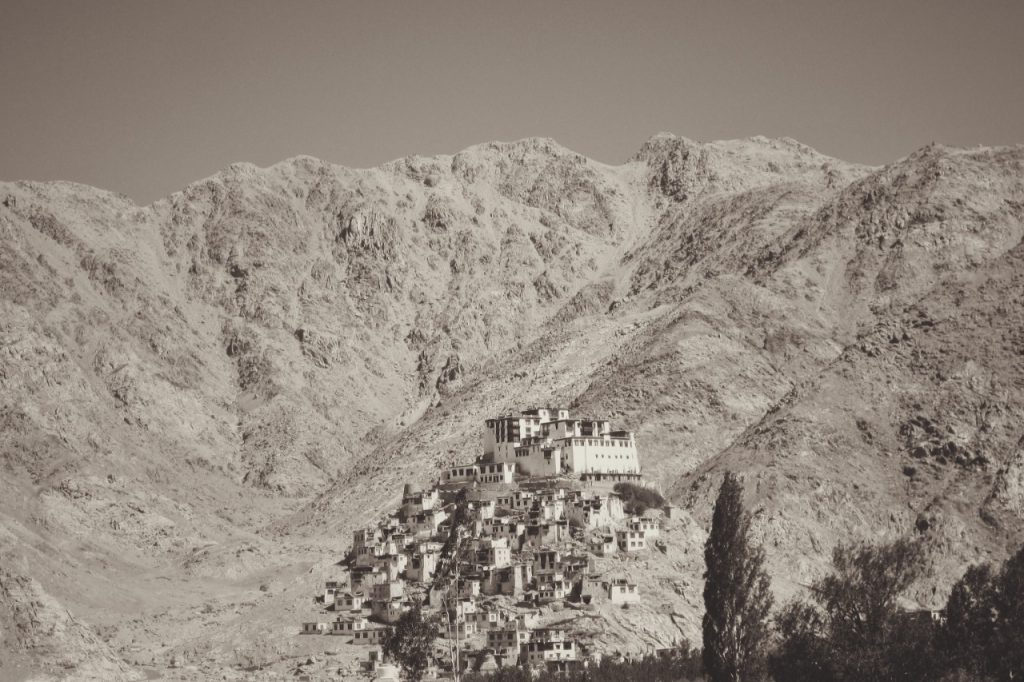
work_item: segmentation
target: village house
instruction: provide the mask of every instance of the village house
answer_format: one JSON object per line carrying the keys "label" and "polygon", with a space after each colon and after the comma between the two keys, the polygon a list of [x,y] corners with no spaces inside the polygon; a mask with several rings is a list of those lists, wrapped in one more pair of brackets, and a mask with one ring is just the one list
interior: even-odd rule
{"label": "village house", "polygon": [[588,556],[573,553],[562,557],[562,563],[563,571],[567,576],[574,577],[587,572],[593,569],[593,560]]}
{"label": "village house", "polygon": [[377,621],[389,624],[396,622],[404,612],[408,610],[409,604],[400,598],[395,598],[386,600],[373,600],[371,603],[371,616]]}
{"label": "village house", "polygon": [[481,595],[481,579],[477,576],[466,576],[459,579],[456,592],[459,597],[465,599],[475,599]]}
{"label": "village house", "polygon": [[505,495],[500,495],[496,497],[495,501],[498,508],[510,511],[525,511],[530,509],[535,502],[536,496],[533,492],[521,490],[517,490]]}
{"label": "village house", "polygon": [[498,594],[516,597],[521,597],[532,580],[532,565],[528,563],[517,563],[490,572],[487,580],[482,584],[481,589],[484,594],[493,595]]}
{"label": "village house", "polygon": [[439,557],[439,552],[426,552],[413,554],[406,569],[406,576],[411,581],[425,583],[432,580],[436,569]]}
{"label": "village house", "polygon": [[556,545],[569,537],[567,523],[564,521],[555,521],[553,522],[539,522],[527,524],[525,534],[523,537],[523,546],[537,549],[547,545]]}
{"label": "village house", "polygon": [[477,613],[477,601],[473,599],[464,599],[456,598],[454,606],[454,613],[457,620],[465,620],[470,615]]}
{"label": "village house", "polygon": [[518,652],[521,645],[529,641],[531,636],[531,631],[516,621],[513,621],[504,627],[497,629],[491,630],[487,632],[487,647],[496,651],[508,649],[512,649]]}
{"label": "village house", "polygon": [[367,629],[370,625],[369,621],[365,618],[360,617],[356,618],[342,618],[340,617],[331,624],[331,635],[351,635],[355,632]]}
{"label": "village house", "polygon": [[608,598],[613,604],[634,603],[639,602],[639,593],[636,583],[630,582],[623,578],[617,578],[609,581],[605,584],[607,592]]}
{"label": "village house", "polygon": [[400,519],[404,520],[416,514],[438,508],[440,505],[440,494],[438,490],[434,489],[427,492],[421,491],[418,487],[408,482],[404,487],[402,504],[399,515]]}
{"label": "village house", "polygon": [[345,585],[342,581],[333,580],[329,581],[326,581],[323,602],[328,605],[334,603],[335,599],[335,595],[345,589]]}
{"label": "village house", "polygon": [[404,597],[404,583],[401,581],[390,581],[376,584],[371,587],[371,598],[374,600],[390,600]]}
{"label": "village house", "polygon": [[408,556],[404,553],[388,555],[379,558],[378,565],[386,572],[388,581],[395,581],[399,580],[406,569],[408,562]]}
{"label": "village house", "polygon": [[492,499],[480,500],[473,504],[473,512],[476,518],[477,519],[482,522],[493,518],[496,510],[496,501]]}
{"label": "village house", "polygon": [[477,552],[477,562],[482,565],[491,568],[503,568],[509,566],[511,562],[511,551],[507,538],[489,538],[480,541],[480,546]]}
{"label": "village house", "polygon": [[353,639],[351,643],[363,645],[378,645],[382,643],[386,630],[385,628],[369,626],[364,629],[353,631],[352,635]]}
{"label": "village house", "polygon": [[476,622],[464,620],[454,624],[455,633],[458,639],[465,640],[478,634],[478,628]]}
{"label": "village house", "polygon": [[315,622],[304,622],[302,626],[302,634],[323,634],[329,630],[329,624],[326,622]]}
{"label": "village house", "polygon": [[529,511],[528,515],[531,520],[555,521],[562,520],[565,516],[565,504],[563,499],[552,499],[550,500],[538,500]]}
{"label": "village house", "polygon": [[471,617],[467,617],[467,621],[476,623],[477,628],[477,632],[488,631],[503,627],[508,621],[507,615],[502,611],[493,608],[489,609],[482,609],[471,615]]}
{"label": "village house", "polygon": [[433,509],[415,513],[409,519],[409,526],[411,531],[415,534],[417,538],[431,538],[436,534],[441,523],[447,519],[448,515],[443,509]]}
{"label": "village house", "polygon": [[443,543],[432,540],[424,540],[416,543],[413,549],[413,553],[426,554],[430,553],[439,554],[443,547]]}
{"label": "village house", "polygon": [[559,550],[547,548],[543,548],[535,553],[533,564],[534,570],[534,574],[538,576],[553,574],[562,571],[562,555]]}
{"label": "village house", "polygon": [[605,557],[615,554],[618,546],[615,535],[609,532],[605,532],[592,536],[588,543],[589,550],[594,554],[598,556]]}
{"label": "village house", "polygon": [[374,565],[368,566],[361,566],[357,565],[350,569],[349,580],[349,591],[354,594],[360,592],[368,594],[374,585],[387,581],[387,573],[378,566]]}
{"label": "village house", "polygon": [[560,572],[551,576],[543,578],[538,578],[538,581],[536,593],[538,602],[543,603],[563,600],[569,596],[572,588],[571,584]]}
{"label": "village house", "polygon": [[536,630],[529,641],[520,645],[520,664],[529,667],[547,667],[550,662],[576,661],[578,652],[575,641],[565,636],[564,631]]}
{"label": "village house", "polygon": [[521,551],[526,532],[526,523],[522,521],[508,518],[507,517],[493,519],[492,523],[483,525],[485,533],[496,539],[504,539],[508,542],[511,549],[515,551]]}
{"label": "village house", "polygon": [[357,566],[369,566],[374,564],[379,556],[383,554],[383,550],[378,542],[370,545],[366,545],[354,546],[352,551],[355,557],[355,562]]}
{"label": "village house", "polygon": [[646,539],[650,540],[660,536],[660,526],[657,520],[649,517],[632,517],[627,524],[627,528],[630,530],[643,532]]}
{"label": "village house", "polygon": [[353,531],[353,536],[352,551],[355,552],[360,548],[375,545],[379,542],[382,536],[381,531],[377,528],[364,528]]}
{"label": "village house", "polygon": [[610,494],[606,496],[597,496],[575,500],[565,511],[566,518],[579,527],[584,528],[597,528],[610,526],[622,520],[625,516],[621,499],[617,494]]}
{"label": "village house", "polygon": [[634,552],[646,549],[646,542],[644,530],[628,529],[616,531],[616,538],[619,550],[625,552]]}
{"label": "village house", "polygon": [[363,593],[339,592],[334,595],[333,603],[335,611],[357,611],[362,609],[365,599]]}

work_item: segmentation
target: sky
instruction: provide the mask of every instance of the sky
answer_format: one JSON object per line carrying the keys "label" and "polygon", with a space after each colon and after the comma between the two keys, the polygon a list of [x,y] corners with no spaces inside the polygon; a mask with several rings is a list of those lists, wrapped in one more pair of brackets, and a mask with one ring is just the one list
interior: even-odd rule
{"label": "sky", "polygon": [[1024,1],[817,0],[728,0],[452,1],[170,0],[3,0],[0,39],[0,180],[73,180],[126,194],[144,205],[240,160],[265,166],[302,153],[351,167],[368,167],[408,155],[450,154],[477,143],[542,135],[603,163],[623,163],[656,132],[666,131],[698,140],[787,135],[841,159],[872,164],[891,162],[932,141],[958,146],[1024,144]]}

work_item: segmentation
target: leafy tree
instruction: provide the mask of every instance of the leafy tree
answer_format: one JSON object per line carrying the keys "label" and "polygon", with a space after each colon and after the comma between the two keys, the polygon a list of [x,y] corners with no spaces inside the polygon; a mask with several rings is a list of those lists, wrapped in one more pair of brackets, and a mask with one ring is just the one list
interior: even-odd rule
{"label": "leafy tree", "polygon": [[999,655],[1003,663],[1001,673],[1004,679],[1024,679],[1024,546],[1006,562],[1001,573],[998,605],[1000,617],[998,642],[1004,647]]}
{"label": "leafy tree", "polygon": [[949,666],[971,674],[984,675],[991,673],[993,662],[988,655],[996,636],[997,596],[997,575],[989,564],[983,564],[970,567],[962,578],[954,585],[946,605],[946,620],[940,635]]}
{"label": "leafy tree", "polygon": [[894,654],[896,648],[914,645],[904,637],[912,633],[904,627],[906,617],[897,604],[897,599],[922,573],[924,567],[922,546],[913,540],[899,539],[892,543],[880,545],[857,544],[836,546],[833,553],[833,574],[825,577],[815,585],[815,600],[824,607],[828,617],[833,657],[844,679],[895,679],[903,665],[909,662]]}
{"label": "leafy tree", "polygon": [[761,676],[768,633],[767,618],[773,602],[769,580],[764,568],[764,553],[762,548],[752,546],[749,541],[750,519],[742,504],[742,487],[734,474],[727,473],[720,488],[713,515],[711,531],[705,546],[706,578],[704,593],[705,613],[703,621],[703,659],[705,670],[713,682],[748,680]]}
{"label": "leafy tree", "polygon": [[875,546],[864,544],[838,545],[833,552],[833,573],[815,583],[812,590],[814,604],[797,601],[784,609],[774,622],[781,641],[769,658],[769,668],[778,682],[821,680],[933,680],[939,669],[934,649],[934,629],[930,614],[908,613],[898,607],[897,598],[923,573],[923,550],[917,542],[901,539],[889,544]]}
{"label": "leafy tree", "polygon": [[768,657],[768,669],[775,680],[790,682],[829,682],[837,677],[830,661],[827,621],[821,611],[810,604],[797,600],[786,605],[775,619],[775,626],[780,636],[780,643]]}
{"label": "leafy tree", "polygon": [[954,587],[947,603],[946,618],[941,637],[951,666],[967,674],[998,680],[1024,679],[1024,547],[997,570],[988,565],[972,566]]}
{"label": "leafy tree", "polygon": [[384,655],[395,661],[402,669],[404,678],[413,682],[418,682],[423,678],[432,656],[433,646],[438,634],[438,627],[435,619],[425,618],[420,602],[414,602],[412,607],[402,615],[394,625],[389,627],[384,637],[382,647]]}

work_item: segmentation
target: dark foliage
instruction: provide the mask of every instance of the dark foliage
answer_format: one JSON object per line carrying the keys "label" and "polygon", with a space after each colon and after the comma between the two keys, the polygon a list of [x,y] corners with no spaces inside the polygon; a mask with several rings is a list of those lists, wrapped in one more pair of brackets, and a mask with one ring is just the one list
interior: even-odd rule
{"label": "dark foliage", "polygon": [[419,602],[414,602],[412,608],[404,613],[394,625],[388,628],[384,638],[382,647],[384,655],[393,660],[401,667],[404,679],[417,682],[423,678],[432,656],[433,645],[438,636],[438,625],[435,619],[425,618]]}
{"label": "dark foliage", "polygon": [[714,509],[711,531],[705,546],[706,581],[704,591],[705,614],[703,621],[704,650],[703,659],[705,670],[714,682],[749,680],[762,678],[765,653],[769,634],[768,617],[773,601],[768,577],[764,569],[764,553],[761,548],[752,546],[749,540],[750,517],[742,505],[742,487],[734,474],[726,473]]}
{"label": "dark foliage", "polygon": [[652,488],[626,482],[615,483],[613,490],[622,497],[623,507],[627,514],[641,515],[649,509],[656,508],[660,509],[664,506],[665,501],[662,495]]}
{"label": "dark foliage", "polygon": [[897,599],[922,573],[924,564],[922,546],[910,540],[899,540],[889,544],[876,546],[861,544],[837,546],[833,554],[833,573],[814,584],[813,603],[795,602],[784,608],[775,621],[780,642],[769,658],[769,671],[778,682],[818,680],[842,682],[857,680],[934,680],[941,671],[934,648],[935,630],[930,613],[906,612],[898,607]]}
{"label": "dark foliage", "polygon": [[989,565],[972,566],[954,587],[947,603],[946,618],[940,637],[949,667],[975,679],[1010,680],[1024,679],[1024,547],[997,570]]}
{"label": "dark foliage", "polygon": [[440,551],[438,565],[435,571],[432,585],[435,587],[443,585],[450,579],[451,574],[458,559],[461,539],[465,528],[469,520],[469,506],[465,489],[458,491],[454,504],[455,508],[451,518],[448,535]]}
{"label": "dark foliage", "polygon": [[807,603],[797,601],[786,605],[776,617],[775,625],[780,637],[779,646],[768,656],[768,669],[775,680],[791,682],[828,682],[837,678],[830,655],[826,620],[821,611]]}

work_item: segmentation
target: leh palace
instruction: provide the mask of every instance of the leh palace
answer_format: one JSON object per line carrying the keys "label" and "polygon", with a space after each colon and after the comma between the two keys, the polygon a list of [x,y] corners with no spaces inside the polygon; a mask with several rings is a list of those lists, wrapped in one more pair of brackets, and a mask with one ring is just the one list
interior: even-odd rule
{"label": "leh palace", "polygon": [[[481,453],[475,460],[446,468],[430,491],[406,484],[400,506],[374,525],[354,531],[350,553],[340,562],[338,579],[327,581],[316,601],[322,617],[302,623],[303,634],[338,636],[367,648],[363,666],[367,674],[381,680],[397,676],[397,669],[383,658],[380,646],[387,628],[417,603],[426,616],[439,615],[443,631],[431,676],[443,678],[458,673],[522,666],[558,671],[570,670],[621,652],[606,651],[572,626],[568,609],[628,609],[642,599],[637,583],[616,572],[614,561],[638,560],[650,551],[666,551],[660,538],[663,519],[671,517],[672,509],[643,481],[634,433],[613,428],[608,420],[572,417],[565,408],[536,408],[485,420]],[[638,498],[659,501],[650,511]]]}

